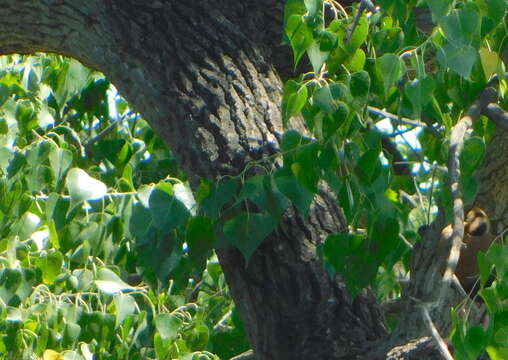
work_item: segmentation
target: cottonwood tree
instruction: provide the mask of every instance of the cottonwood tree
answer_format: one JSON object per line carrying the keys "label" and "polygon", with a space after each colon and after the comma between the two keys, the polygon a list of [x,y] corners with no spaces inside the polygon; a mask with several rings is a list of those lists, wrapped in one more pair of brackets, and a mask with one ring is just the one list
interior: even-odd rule
{"label": "cottonwood tree", "polygon": [[[355,2],[262,0],[247,2],[228,0],[193,1],[0,0],[0,54],[52,52],[75,58],[90,67],[102,71],[172,148],[194,187],[203,193],[203,205],[223,240],[216,250],[257,359],[310,359],[441,358],[447,351],[441,341],[450,327],[450,277],[463,233],[463,200],[480,205],[493,217],[496,234],[504,228],[506,188],[504,114],[503,110],[504,68],[503,61],[505,1],[429,1],[425,2],[379,1],[377,9],[368,1]],[[498,251],[483,257],[483,276],[494,265],[498,266],[498,286],[482,292],[497,327],[467,329],[460,321],[460,309],[455,311],[453,340],[457,353],[473,357],[486,347],[492,357],[502,358],[503,307],[496,302],[506,287],[499,256],[505,249],[499,246]],[[396,327],[391,329],[373,292],[365,289],[374,282],[379,269],[393,274],[393,266],[404,268],[403,263],[411,268],[411,279],[396,302]],[[442,227],[453,220],[454,230],[450,260],[452,269],[442,282],[437,259],[447,259],[448,253],[436,256],[434,249]],[[410,262],[408,252],[419,237],[415,232],[417,217],[402,199],[419,208],[425,223],[431,223],[431,204],[440,207],[435,221],[423,231]],[[421,150],[393,138],[418,128]],[[390,119],[394,128],[392,133],[374,126],[380,119]],[[429,164],[412,172],[409,163]],[[426,180],[430,185],[424,190],[413,184]],[[413,204],[418,194],[427,204]],[[475,181],[472,175],[486,157]]]}

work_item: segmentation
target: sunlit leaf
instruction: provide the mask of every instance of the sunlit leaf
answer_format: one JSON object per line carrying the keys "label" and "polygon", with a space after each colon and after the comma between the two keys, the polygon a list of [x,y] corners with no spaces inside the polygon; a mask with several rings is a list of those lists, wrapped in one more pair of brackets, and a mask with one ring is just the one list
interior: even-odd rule
{"label": "sunlit leaf", "polygon": [[63,255],[59,252],[51,252],[36,259],[37,266],[42,272],[42,278],[44,282],[49,285],[53,284],[62,269],[64,258],[63,260]]}
{"label": "sunlit leaf", "polygon": [[107,189],[106,185],[102,182],[91,177],[83,170],[79,168],[72,168],[67,174],[67,187],[69,191],[70,197],[78,201],[87,200],[94,200],[103,198],[107,194]]}
{"label": "sunlit leaf", "polygon": [[46,349],[43,355],[43,360],[62,360],[64,359],[62,355],[59,353],[53,350],[49,349]]}
{"label": "sunlit leaf", "polygon": [[116,274],[112,271],[106,268],[100,268],[97,273],[95,283],[98,289],[103,292],[110,294],[118,293],[118,292],[135,289],[126,283]]}
{"label": "sunlit leaf", "polygon": [[501,62],[497,53],[493,51],[491,51],[486,48],[481,48],[479,52],[483,70],[485,75],[485,78],[488,79],[498,70]]}

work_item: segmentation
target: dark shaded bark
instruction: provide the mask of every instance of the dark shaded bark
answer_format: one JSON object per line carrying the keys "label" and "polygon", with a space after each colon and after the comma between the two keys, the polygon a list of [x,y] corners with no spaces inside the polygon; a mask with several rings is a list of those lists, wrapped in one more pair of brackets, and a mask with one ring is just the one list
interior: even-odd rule
{"label": "dark shaded bark", "polygon": [[[280,108],[282,85],[280,74],[286,74],[292,59],[288,49],[281,45],[282,15],[283,0],[262,0],[247,2],[231,0],[188,1],[101,0],[0,0],[0,53],[50,51],[74,57],[86,64],[105,73],[135,109],[141,113],[170,145],[194,183],[201,177],[217,179],[222,176],[239,174],[248,162],[276,152],[282,128]],[[364,352],[377,346],[382,350],[371,352],[378,358],[384,358],[388,349],[381,342],[385,334],[382,320],[372,295],[367,292],[353,300],[342,282],[328,277],[316,254],[316,247],[329,233],[345,231],[346,225],[333,194],[325,191],[313,204],[309,218],[303,219],[292,209],[285,214],[283,227],[267,239],[246,266],[241,254],[234,249],[220,249],[218,253],[230,288],[246,326],[257,359],[350,359],[375,358]]]}

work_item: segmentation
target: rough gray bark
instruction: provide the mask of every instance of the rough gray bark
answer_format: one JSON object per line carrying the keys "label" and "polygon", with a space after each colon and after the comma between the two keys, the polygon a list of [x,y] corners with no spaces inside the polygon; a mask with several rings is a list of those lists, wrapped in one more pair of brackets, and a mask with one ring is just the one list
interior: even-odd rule
{"label": "rough gray bark", "polygon": [[491,216],[491,222],[494,234],[504,234],[508,225],[508,189],[506,185],[508,182],[508,164],[506,160],[506,155],[508,152],[508,144],[506,131],[498,129],[487,149],[485,164],[478,173],[478,179],[480,183],[480,187],[476,202]]}

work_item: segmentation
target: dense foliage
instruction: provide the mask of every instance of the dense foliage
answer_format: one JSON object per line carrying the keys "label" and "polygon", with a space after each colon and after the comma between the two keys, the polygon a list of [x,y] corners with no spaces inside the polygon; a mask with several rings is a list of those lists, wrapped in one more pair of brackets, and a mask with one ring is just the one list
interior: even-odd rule
{"label": "dense foliage", "polygon": [[[419,239],[417,228],[432,221],[438,207],[451,216],[447,163],[450,130],[494,75],[499,76],[500,103],[504,108],[506,84],[502,54],[506,46],[505,0],[454,1],[450,0],[379,0],[380,8],[369,9],[365,0],[345,9],[333,0],[286,0],[284,23],[285,41],[292,47],[296,63],[309,70],[285,82],[282,112],[287,131],[283,134],[280,154],[254,162],[238,176],[218,180],[204,179],[193,195],[172,154],[139,115],[134,113],[103,76],[74,61],[54,55],[2,57],[0,66],[0,359],[227,359],[249,348],[213,248],[232,245],[240,249],[247,263],[259,245],[277,227],[284,212],[292,203],[301,214],[307,214],[314,197],[325,184],[336,193],[349,227],[349,232],[329,235],[318,250],[331,275],[340,274],[353,295],[373,284],[380,300],[393,299],[400,294],[399,280],[406,277],[412,247]],[[481,291],[492,319],[486,329],[468,324],[467,320],[456,315],[451,338],[461,359],[473,359],[485,348],[493,359],[508,358],[506,290],[508,286],[504,256],[508,249],[497,243],[481,259],[483,284],[492,266],[497,267],[497,282]],[[473,174],[481,164],[495,127],[490,120],[482,116],[467,135],[461,163],[461,185],[466,203],[473,203],[479,185]],[[302,116],[308,131],[304,135],[290,128],[292,116]]]}
{"label": "dense foliage", "polygon": [[231,301],[220,266],[203,237],[203,233],[210,225],[205,218],[197,216],[193,197],[171,153],[141,117],[130,110],[127,104],[103,76],[84,67],[76,61],[52,55],[40,55],[29,57],[11,56],[1,58],[0,87],[1,116],[0,121],[0,359],[33,359],[44,356],[44,360],[69,359],[211,359],[228,358],[248,348],[242,328]]}

